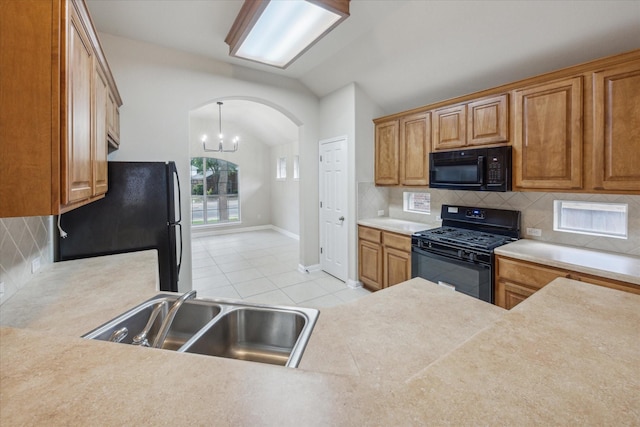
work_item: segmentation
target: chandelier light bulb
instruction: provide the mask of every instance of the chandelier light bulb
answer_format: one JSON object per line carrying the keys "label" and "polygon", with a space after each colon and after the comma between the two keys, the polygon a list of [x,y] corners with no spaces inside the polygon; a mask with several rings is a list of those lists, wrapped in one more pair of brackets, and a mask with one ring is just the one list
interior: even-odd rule
{"label": "chandelier light bulb", "polygon": [[218,136],[219,140],[218,149],[210,149],[206,147],[206,143],[207,137],[205,133],[202,138],[203,150],[206,152],[233,152],[237,151],[239,138],[238,136],[235,136],[232,141],[233,147],[232,149],[224,149],[224,137],[222,131],[222,127],[221,108],[223,104],[222,102],[218,101],[219,115],[219,132]]}

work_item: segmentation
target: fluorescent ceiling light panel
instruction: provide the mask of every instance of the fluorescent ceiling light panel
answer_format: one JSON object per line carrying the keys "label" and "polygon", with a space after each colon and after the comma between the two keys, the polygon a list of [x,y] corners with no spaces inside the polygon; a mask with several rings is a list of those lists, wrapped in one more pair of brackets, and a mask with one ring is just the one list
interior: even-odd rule
{"label": "fluorescent ceiling light panel", "polygon": [[[318,40],[348,16],[348,1],[334,1],[278,0],[266,1],[246,0],[225,41],[230,45],[230,55],[278,67],[285,68]],[[329,2],[330,6],[322,5]]]}

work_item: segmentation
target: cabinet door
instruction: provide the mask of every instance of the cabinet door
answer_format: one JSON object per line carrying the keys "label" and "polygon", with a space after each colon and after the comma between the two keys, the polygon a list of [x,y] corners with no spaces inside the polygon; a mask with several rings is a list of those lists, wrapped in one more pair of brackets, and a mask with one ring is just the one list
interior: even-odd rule
{"label": "cabinet door", "polygon": [[108,151],[107,128],[108,92],[108,83],[100,65],[96,61],[95,68],[95,84],[93,110],[93,132],[94,150],[95,156],[93,164],[93,169],[94,186],[93,195],[101,195],[107,192],[108,181],[107,160]]}
{"label": "cabinet door", "polygon": [[116,149],[119,145],[120,140],[119,127],[119,112],[118,105],[112,92],[109,89],[108,94],[107,117],[107,131],[108,139],[111,145]]}
{"label": "cabinet door", "polygon": [[632,63],[593,73],[594,124],[593,139],[593,172],[595,189],[603,190],[640,191],[640,60]]}
{"label": "cabinet door", "polygon": [[495,304],[498,306],[509,310],[536,292],[536,290],[504,280],[498,280],[496,283]]}
{"label": "cabinet door", "polygon": [[375,291],[376,290],[382,289],[383,282],[382,275],[383,262],[382,255],[382,248],[380,244],[377,244],[360,239],[359,242],[359,277],[361,282],[368,288]]}
{"label": "cabinet door", "polygon": [[403,117],[400,121],[400,183],[404,185],[410,185],[421,186],[428,185],[429,177],[429,154],[431,146],[431,116],[429,112]]}
{"label": "cabinet door", "polygon": [[93,51],[86,32],[73,4],[69,4],[70,18],[67,42],[69,55],[67,63],[67,102],[66,143],[62,143],[62,199],[60,203],[64,205],[90,198],[93,191],[93,181],[91,120],[92,78],[94,72],[93,65]]}
{"label": "cabinet door", "polygon": [[479,145],[505,142],[509,140],[508,127],[508,93],[503,95],[485,98],[472,102],[467,105],[467,145]]}
{"label": "cabinet door", "polygon": [[376,124],[375,129],[375,183],[379,185],[395,185],[399,184],[399,120],[393,120],[392,121]]}
{"label": "cabinet door", "polygon": [[611,279],[584,274],[585,273],[570,272],[568,276],[570,279],[584,282],[596,285],[619,290],[636,294],[640,294],[640,286],[631,283],[619,281],[614,279]]}
{"label": "cabinet door", "polygon": [[445,149],[458,148],[466,145],[466,105],[459,105],[453,107],[437,110],[433,114],[434,151]]}
{"label": "cabinet door", "polygon": [[582,185],[582,77],[575,77],[515,91],[514,97],[515,107],[514,161],[515,181],[516,187],[527,189],[580,189]]}
{"label": "cabinet door", "polygon": [[384,274],[384,281],[383,285],[385,288],[405,281],[411,279],[411,254],[408,252],[389,247],[384,247],[384,264],[383,268]]}

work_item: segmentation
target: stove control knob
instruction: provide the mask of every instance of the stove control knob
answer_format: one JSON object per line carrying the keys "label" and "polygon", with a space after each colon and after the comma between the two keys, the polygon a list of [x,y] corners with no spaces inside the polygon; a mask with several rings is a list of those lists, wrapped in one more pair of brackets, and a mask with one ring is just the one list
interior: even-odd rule
{"label": "stove control knob", "polygon": [[477,257],[475,253],[469,253],[469,260],[474,261],[474,262],[477,261]]}

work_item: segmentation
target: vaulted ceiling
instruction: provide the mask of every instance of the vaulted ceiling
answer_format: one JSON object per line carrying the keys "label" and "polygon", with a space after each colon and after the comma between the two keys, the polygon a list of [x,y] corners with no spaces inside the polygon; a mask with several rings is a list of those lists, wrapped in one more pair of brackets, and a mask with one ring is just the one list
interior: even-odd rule
{"label": "vaulted ceiling", "polygon": [[351,16],[289,67],[283,70],[229,57],[224,39],[242,4],[242,0],[86,0],[98,31],[148,42],[263,71],[297,79],[320,97],[355,81],[388,114],[484,89],[605,56],[640,48],[640,1],[558,0],[554,1],[480,0],[471,1],[401,0],[351,0]]}

